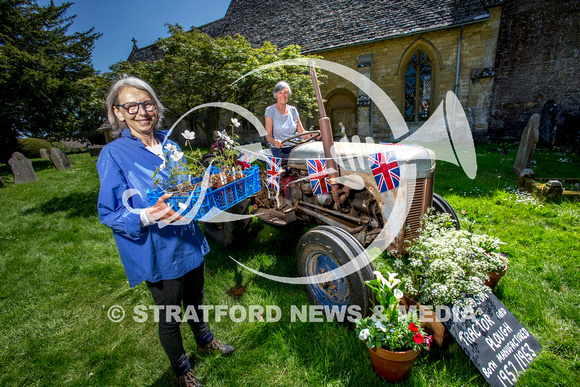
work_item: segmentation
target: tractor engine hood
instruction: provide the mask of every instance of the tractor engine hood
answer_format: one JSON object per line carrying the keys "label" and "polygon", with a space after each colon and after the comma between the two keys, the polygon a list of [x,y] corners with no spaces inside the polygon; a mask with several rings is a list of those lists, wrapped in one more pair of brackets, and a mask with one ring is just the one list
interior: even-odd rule
{"label": "tractor engine hood", "polygon": [[[428,178],[434,172],[435,164],[435,155],[433,151],[420,146],[408,145],[340,142],[335,142],[332,149],[332,153],[341,171],[349,173],[359,173],[372,174],[369,163],[368,155],[385,152],[395,152],[397,160],[400,165],[407,164],[416,164],[417,178]],[[325,159],[322,142],[312,142],[298,146],[292,150],[289,160],[289,166],[293,168],[302,169],[306,170],[306,160],[311,159]]]}

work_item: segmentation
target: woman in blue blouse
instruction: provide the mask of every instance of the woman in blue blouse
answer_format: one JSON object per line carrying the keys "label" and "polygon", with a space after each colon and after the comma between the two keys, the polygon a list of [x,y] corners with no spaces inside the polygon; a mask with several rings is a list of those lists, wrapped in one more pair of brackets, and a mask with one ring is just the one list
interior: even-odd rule
{"label": "woman in blue blouse", "polygon": [[288,158],[293,144],[288,143],[284,144],[280,141],[304,132],[297,109],[295,107],[288,105],[289,100],[292,94],[290,86],[286,82],[280,81],[274,88],[273,95],[276,100],[275,104],[268,107],[265,112],[265,117],[266,139],[270,144],[271,150],[274,157],[283,158]]}
{"label": "woman in blue blouse", "polygon": [[[165,109],[148,83],[139,78],[125,75],[112,85],[106,99],[108,118],[112,128],[111,135],[119,138],[105,146],[100,154],[97,164],[101,185],[98,202],[98,210],[101,222],[112,229],[130,286],[133,287],[145,280],[159,309],[159,335],[161,343],[181,384],[188,386],[200,385],[192,370],[182,342],[180,324],[170,312],[175,309],[181,311],[182,303],[189,317],[193,310],[199,318],[188,318],[188,322],[193,331],[200,352],[210,352],[219,351],[226,355],[234,351],[233,347],[219,342],[202,318],[203,290],[205,275],[204,256],[210,251],[207,242],[196,222],[186,222],[166,205],[165,201],[172,194],[163,195],[153,207],[147,201],[147,189],[152,187],[151,176],[162,163],[171,161],[165,159],[162,146],[166,133],[158,130]],[[166,144],[178,145],[168,140]]]}

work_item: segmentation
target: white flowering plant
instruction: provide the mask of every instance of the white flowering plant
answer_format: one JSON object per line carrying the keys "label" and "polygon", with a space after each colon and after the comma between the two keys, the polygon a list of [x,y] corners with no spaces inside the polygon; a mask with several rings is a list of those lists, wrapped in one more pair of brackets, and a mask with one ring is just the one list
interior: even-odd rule
{"label": "white flowering plant", "polygon": [[214,138],[215,142],[213,146],[212,146],[215,152],[216,158],[214,159],[214,163],[224,169],[235,168],[237,164],[238,152],[235,148],[240,145],[237,140],[238,136],[234,134],[234,128],[240,126],[239,122],[236,118],[232,118],[231,121],[230,126],[232,130],[232,136],[228,135],[226,130],[214,132]]}
{"label": "white flowering plant", "polygon": [[193,191],[197,185],[195,182],[195,178],[202,175],[205,169],[202,163],[202,155],[199,149],[193,150],[191,146],[191,142],[195,137],[195,133],[185,129],[182,135],[186,140],[185,144],[189,146],[190,150],[190,155],[186,155],[176,144],[166,144],[163,149],[165,160],[154,172],[152,177],[153,183],[153,187],[160,186],[164,191],[176,193]]}
{"label": "white flowering plant", "polygon": [[[195,139],[195,133],[186,129],[181,135],[185,138],[185,145],[190,148],[190,155],[186,154],[177,146],[173,144],[168,144],[164,146],[163,152],[166,160],[156,169],[152,177],[154,187],[158,186],[166,192],[181,193],[186,193],[196,189],[200,185],[199,181],[206,168],[202,161],[202,155],[200,150],[192,148],[191,141]],[[225,130],[215,132],[216,141],[213,147],[215,155],[213,165],[225,170],[230,171],[231,175],[241,176],[236,170],[237,154],[235,147],[240,145],[230,137]],[[234,128],[240,126],[239,122],[236,118],[232,118],[230,125],[232,129],[232,137],[236,138],[233,133]],[[222,181],[227,181],[226,176],[223,176]],[[217,180],[214,175],[212,180]]]}
{"label": "white flowering plant", "polygon": [[406,312],[404,307],[399,305],[404,293],[399,288],[401,280],[397,278],[397,273],[389,273],[386,278],[378,271],[374,271],[375,279],[364,282],[371,288],[375,295],[376,303],[373,309],[373,314],[364,318],[357,322],[356,328],[359,339],[364,341],[368,348],[376,347],[392,351],[403,351],[412,350],[417,351],[423,348],[428,350],[432,341],[432,337],[426,334],[421,325],[416,311]]}
{"label": "white flowering plant", "polygon": [[500,252],[500,246],[502,243],[499,238],[483,234],[479,234],[471,233],[471,241],[475,244],[474,254],[479,254],[477,258],[486,263],[488,272],[500,273],[501,271],[505,270],[509,261],[505,254]]}
{"label": "white flowering plant", "polygon": [[418,237],[411,243],[407,257],[395,260],[394,268],[400,272],[405,283],[404,292],[419,303],[430,305],[465,305],[469,303],[469,295],[480,295],[489,290],[485,285],[489,271],[502,271],[506,266],[509,260],[499,252],[500,239],[483,234],[475,234],[465,230],[458,230],[453,227],[453,223],[449,214],[435,214],[431,210],[425,217],[422,229]]}

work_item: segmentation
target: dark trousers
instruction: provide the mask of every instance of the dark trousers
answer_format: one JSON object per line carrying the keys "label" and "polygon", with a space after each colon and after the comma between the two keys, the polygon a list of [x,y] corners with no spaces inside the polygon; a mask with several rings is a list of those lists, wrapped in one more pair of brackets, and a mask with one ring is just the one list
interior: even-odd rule
{"label": "dark trousers", "polygon": [[[200,307],[203,303],[204,292],[205,262],[199,266],[178,279],[168,280],[163,280],[155,283],[147,282],[156,305],[164,308],[159,310],[159,333],[160,341],[170,361],[172,368],[177,376],[187,373],[191,367],[183,346],[180,328],[180,322],[183,317],[181,306],[187,311],[187,320],[193,332],[197,345],[205,345],[213,340],[213,334],[203,319],[203,311]],[[172,308],[179,308],[179,315],[180,319],[178,322],[167,310]],[[192,317],[194,311],[197,318]]]}
{"label": "dark trousers", "polygon": [[[273,156],[279,158],[284,159],[288,159],[290,155],[290,153],[293,148],[294,147],[277,148],[273,146],[270,147]],[[286,161],[287,163],[287,160],[283,160],[283,162]]]}

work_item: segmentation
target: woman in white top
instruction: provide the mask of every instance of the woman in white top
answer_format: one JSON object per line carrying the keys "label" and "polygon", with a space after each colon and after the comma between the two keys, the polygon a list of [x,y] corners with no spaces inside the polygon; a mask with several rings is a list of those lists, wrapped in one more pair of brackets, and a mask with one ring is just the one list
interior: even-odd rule
{"label": "woman in white top", "polygon": [[283,158],[288,158],[293,144],[289,143],[284,144],[280,141],[304,132],[297,109],[287,104],[292,94],[290,86],[286,82],[280,81],[274,88],[273,93],[276,103],[268,107],[265,112],[266,139],[269,143],[274,157]]}

